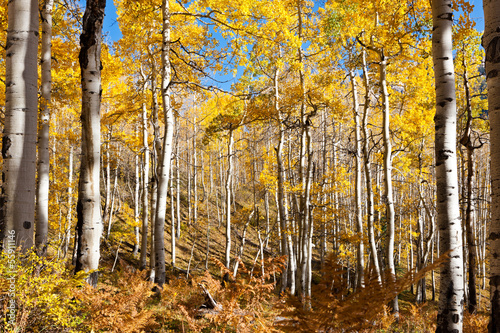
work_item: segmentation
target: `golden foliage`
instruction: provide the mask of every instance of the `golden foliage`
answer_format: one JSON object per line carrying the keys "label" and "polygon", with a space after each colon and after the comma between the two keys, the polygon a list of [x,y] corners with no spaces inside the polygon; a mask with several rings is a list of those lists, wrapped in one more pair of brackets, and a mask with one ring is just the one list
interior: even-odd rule
{"label": "golden foliage", "polygon": [[47,257],[40,257],[33,251],[23,255],[18,251],[11,253],[5,251],[0,257],[0,307],[3,313],[7,313],[10,304],[15,303],[15,325],[7,325],[8,317],[1,319],[6,332],[44,332],[49,330],[55,332],[54,328],[58,327],[57,331],[72,331],[82,322],[83,318],[74,315],[80,303],[73,296],[73,291],[83,284],[84,275],[80,274],[75,276],[65,269],[63,262],[59,259]]}

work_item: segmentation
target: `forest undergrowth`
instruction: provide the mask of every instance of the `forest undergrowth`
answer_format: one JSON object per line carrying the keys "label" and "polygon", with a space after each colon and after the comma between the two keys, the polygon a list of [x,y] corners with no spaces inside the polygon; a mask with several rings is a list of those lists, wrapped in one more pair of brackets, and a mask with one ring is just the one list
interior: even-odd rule
{"label": "forest undergrowth", "polygon": [[[381,286],[367,275],[367,282],[364,289],[354,292],[346,287],[345,270],[333,257],[328,260],[323,271],[319,272],[311,300],[303,300],[287,295],[278,295],[276,291],[279,274],[285,261],[283,257],[266,259],[264,276],[260,269],[249,270],[243,262],[236,278],[221,278],[233,275],[222,263],[212,258],[212,271],[196,271],[188,277],[179,270],[169,272],[168,281],[160,291],[149,281],[147,272],[134,269],[132,255],[125,255],[117,259],[114,271],[112,266],[116,258],[110,250],[104,261],[99,284],[95,289],[84,282],[84,274],[74,275],[71,268],[62,260],[50,256],[38,257],[34,252],[18,258],[14,267],[8,255],[2,255],[0,262],[0,290],[4,291],[0,297],[3,316],[0,331],[21,333],[38,332],[259,332],[435,332],[435,319],[437,312],[437,302],[429,301],[421,305],[416,305],[408,286],[439,265],[439,261],[419,273],[408,272],[394,283],[385,283]],[[465,314],[464,332],[485,332],[488,320],[487,314],[481,312],[475,315]],[[16,326],[7,325],[10,300],[9,291],[12,281],[15,281]],[[400,294],[400,314],[397,320],[386,305],[396,293]],[[218,305],[214,310],[208,307],[206,290]],[[303,306],[310,303],[310,310]]]}

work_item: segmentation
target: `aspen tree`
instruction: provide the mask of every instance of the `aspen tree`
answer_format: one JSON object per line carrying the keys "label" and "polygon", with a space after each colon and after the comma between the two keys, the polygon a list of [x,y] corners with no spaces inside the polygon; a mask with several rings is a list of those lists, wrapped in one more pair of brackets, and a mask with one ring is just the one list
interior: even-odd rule
{"label": "aspen tree", "polygon": [[51,71],[51,51],[52,29],[52,16],[53,0],[45,0],[41,12],[40,10],[42,30],[42,46],[41,59],[42,75],[40,107],[41,111],[41,122],[39,131],[38,146],[38,174],[37,199],[36,203],[37,207],[37,212],[35,244],[39,251],[45,252],[48,232],[49,182],[49,168],[50,164],[49,145],[49,128],[51,101],[52,78]]}
{"label": "aspen tree", "polygon": [[[387,229],[386,250],[386,257],[389,274],[391,274],[391,279],[395,279],[394,247],[395,227],[395,217],[392,180],[392,145],[390,135],[390,118],[389,95],[387,89],[386,71],[387,59],[383,49],[379,51],[380,59],[380,75],[379,79],[383,105],[383,132],[384,154],[384,197],[386,208]],[[392,311],[397,314],[399,312],[398,297],[396,296],[392,305]]]}
{"label": "aspen tree", "polygon": [[225,247],[225,263],[227,268],[230,268],[231,241],[231,191],[233,179],[233,154],[234,138],[233,131],[234,133],[233,125],[229,123],[229,130],[227,148],[228,155],[227,159],[228,163],[227,168],[227,173],[225,186],[226,212],[226,216]]}
{"label": "aspen tree", "polygon": [[[466,186],[464,186],[466,201],[465,219],[466,241],[468,249],[468,291],[469,293],[467,299],[469,313],[477,313],[476,282],[476,241],[473,234],[473,216],[474,212],[473,195],[474,160],[474,151],[482,146],[482,141],[476,146],[472,131],[472,108],[469,81],[465,58],[465,54],[463,60],[463,82],[465,91],[466,109],[467,117],[465,130],[460,142],[466,148],[467,154],[467,169]],[[465,255],[464,257],[464,267],[465,265]]]}
{"label": "aspen tree", "polygon": [[136,225],[134,226],[135,242],[133,250],[133,256],[136,257],[139,251],[140,244],[139,219],[139,207],[140,203],[139,196],[141,180],[140,177],[140,161],[139,154],[136,154],[134,159],[135,161],[135,166],[134,170],[135,172],[134,183],[135,181],[134,188],[134,222]]}
{"label": "aspen tree", "polygon": [[279,128],[279,138],[278,145],[275,149],[276,153],[276,158],[278,178],[277,185],[277,199],[281,231],[281,240],[282,254],[287,256],[287,262],[283,273],[280,291],[283,292],[288,286],[290,289],[290,293],[295,295],[296,283],[296,257],[289,225],[288,210],[286,199],[285,184],[285,169],[283,159],[283,147],[285,143],[285,135],[284,116],[280,110],[279,97],[280,99],[279,86],[279,69],[276,67],[274,78],[274,111],[278,114]]}
{"label": "aspen tree", "polygon": [[[80,170],[79,191],[77,206],[77,224],[78,248],[76,256],[75,272],[97,270],[100,256],[100,240],[103,229],[103,222],[101,217],[100,184],[100,128],[101,84],[101,55],[102,27],[106,0],[88,0],[83,20],[83,31],[80,38],[81,48],[79,58],[81,71],[82,97],[82,150]],[[96,286],[99,272],[95,271],[90,274],[88,280],[89,284]]]}
{"label": "aspen tree", "polygon": [[[145,269],[147,264],[147,253],[148,235],[149,213],[149,202],[148,197],[149,192],[150,162],[149,134],[148,125],[148,114],[145,100],[142,101],[142,139],[143,147],[142,186],[142,227],[141,244],[140,265],[140,269]],[[143,85],[143,94],[145,95],[147,87],[146,88],[147,81],[145,75],[143,77],[144,82]]]}
{"label": "aspen tree", "polygon": [[298,36],[300,43],[298,50],[298,62],[300,66],[298,71],[300,88],[300,118],[301,126],[299,176],[301,184],[301,188],[300,201],[297,207],[299,226],[299,249],[300,258],[297,272],[299,283],[298,290],[299,296],[304,303],[305,308],[309,308],[310,302],[305,299],[311,296],[311,268],[312,253],[310,253],[312,242],[312,222],[310,219],[311,200],[310,202],[312,151],[311,153],[310,115],[306,115],[306,92],[304,68],[304,56],[302,48],[303,29],[302,0],[297,0],[298,20]]}
{"label": "aspen tree", "polygon": [[374,203],[373,184],[371,172],[370,151],[369,146],[368,123],[368,118],[370,99],[369,95],[370,93],[369,73],[367,68],[366,59],[366,52],[363,48],[362,53],[363,82],[365,90],[362,124],[363,140],[363,158],[364,164],[367,199],[367,220],[368,234],[372,260],[377,281],[381,284],[381,275],[379,263],[378,254],[375,238],[374,217]]}
{"label": "aspen tree", "polygon": [[6,49],[5,102],[5,118],[2,141],[3,172],[2,193],[0,204],[0,237],[4,247],[7,235],[9,240],[15,240],[16,246],[21,246],[24,252],[33,246],[35,207],[36,142],[37,120],[37,58],[38,36],[38,1],[30,0],[16,0],[8,2],[8,25]]}
{"label": "aspen tree", "polygon": [[170,86],[171,80],[170,49],[170,9],[168,0],[162,0],[162,21],[163,25],[162,38],[162,78],[161,87],[163,106],[165,127],[162,150],[158,167],[158,183],[154,233],[155,233],[155,282],[161,286],[165,283],[165,259],[164,236],[164,231],[166,212],[166,206],[169,180],[170,176],[170,169],[174,129],[174,116],[171,104],[171,90]]}
{"label": "aspen tree", "polygon": [[462,233],[460,219],[456,147],[456,107],[455,84],[452,43],[452,36],[453,14],[450,0],[433,0],[432,5],[433,27],[432,46],[435,78],[436,96],[435,135],[436,182],[437,198],[437,222],[440,234],[440,254],[449,253],[449,258],[441,265],[438,318],[436,332],[462,332],[464,291],[463,278]]}
{"label": "aspen tree", "polygon": [[485,62],[488,91],[488,105],[490,124],[490,140],[491,176],[491,227],[489,237],[490,249],[490,281],[491,315],[490,322],[488,326],[489,332],[500,332],[500,75],[500,32],[498,28],[500,25],[500,1],[496,0],[484,0],[483,4],[485,23],[485,29],[482,41],[486,52]]}
{"label": "aspen tree", "polygon": [[361,147],[361,138],[359,109],[358,94],[354,71],[350,69],[349,76],[351,83],[353,98],[352,100],[353,104],[353,114],[355,121],[355,201],[356,223],[356,229],[359,239],[359,243],[357,243],[357,262],[356,273],[357,275],[356,288],[364,288],[364,253],[363,232],[362,201],[361,172],[362,174],[361,155],[362,152]]}

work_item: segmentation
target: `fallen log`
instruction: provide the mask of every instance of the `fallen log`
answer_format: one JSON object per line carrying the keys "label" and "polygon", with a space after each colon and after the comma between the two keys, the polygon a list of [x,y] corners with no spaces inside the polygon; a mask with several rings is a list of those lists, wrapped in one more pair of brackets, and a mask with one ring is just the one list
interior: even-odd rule
{"label": "fallen log", "polygon": [[202,290],[205,297],[205,301],[200,307],[198,310],[198,316],[202,317],[208,314],[217,314],[224,309],[223,308],[220,304],[218,304],[210,293],[205,286],[201,283],[197,284]]}

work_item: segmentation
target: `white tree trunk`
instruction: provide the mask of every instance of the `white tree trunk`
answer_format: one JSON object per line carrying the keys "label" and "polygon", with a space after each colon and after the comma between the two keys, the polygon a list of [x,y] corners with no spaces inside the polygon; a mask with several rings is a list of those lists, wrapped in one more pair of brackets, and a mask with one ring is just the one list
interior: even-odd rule
{"label": "white tree trunk", "polygon": [[[304,69],[299,69],[299,75],[301,94],[301,139],[299,174],[301,185],[300,205],[299,246],[300,250],[299,255],[299,259],[300,263],[298,271],[299,284],[298,289],[299,297],[303,303],[305,308],[310,308],[311,277],[310,266],[311,268],[312,253],[310,253],[311,245],[311,238],[309,234],[311,229],[310,210],[311,170],[312,154],[311,149],[310,126],[309,116],[306,115],[306,91]],[[300,1],[298,3],[298,37],[302,40],[302,5]],[[304,58],[301,44],[298,49],[298,60],[300,64],[304,65]]]}
{"label": "white tree trunk", "polygon": [[233,129],[231,128],[229,129],[228,146],[228,161],[226,182],[225,186],[226,194],[226,238],[225,261],[226,267],[230,268],[231,241],[231,190],[232,180],[233,158],[233,146],[234,142],[233,133]]}
{"label": "white tree trunk", "polygon": [[[171,232],[171,263],[173,268],[177,267],[176,266],[176,228],[175,207],[174,184],[174,180],[172,176],[169,182],[170,186],[170,203],[171,217],[170,221],[171,227],[170,234]],[[173,175],[173,164],[172,162],[170,166],[171,168],[171,175]]]}
{"label": "white tree trunk", "polygon": [[8,3],[8,25],[6,49],[5,106],[5,119],[2,144],[3,170],[2,195],[0,205],[0,236],[3,242],[7,241],[6,237],[15,231],[15,239],[9,239],[16,242],[16,246],[22,246],[23,252],[33,246],[33,238],[35,211],[36,138],[37,126],[37,58],[38,36],[38,1],[30,0],[15,0]]}
{"label": "white tree trunk", "polygon": [[362,152],[361,147],[361,138],[359,110],[358,95],[354,72],[352,69],[349,74],[351,82],[353,98],[353,110],[355,122],[355,145],[356,149],[355,158],[355,196],[356,226],[356,230],[359,240],[357,244],[357,268],[356,266],[357,279],[356,283],[358,288],[364,288],[364,258],[363,227],[362,204],[362,188],[361,184],[362,168],[362,163],[361,156]]}
{"label": "white tree trunk", "polygon": [[[391,275],[391,279],[395,279],[396,276],[394,260],[394,248],[395,226],[395,215],[393,198],[392,179],[392,145],[390,135],[390,117],[389,96],[387,88],[386,71],[387,62],[382,49],[380,52],[380,84],[383,103],[383,132],[384,154],[384,193],[386,209],[387,230],[386,251],[387,269]],[[396,296],[392,305],[392,311],[397,314],[399,313],[398,297]]]}
{"label": "white tree trunk", "polygon": [[370,99],[370,90],[369,75],[366,62],[366,52],[364,49],[362,52],[363,82],[365,89],[363,119],[362,123],[363,141],[363,154],[365,177],[367,196],[366,204],[367,216],[367,222],[369,241],[373,264],[375,277],[379,283],[382,283],[377,248],[375,239],[374,216],[374,197],[373,193],[370,156],[368,126],[368,114]]}
{"label": "white tree trunk", "polygon": [[287,256],[287,262],[283,273],[280,291],[282,292],[289,287],[291,295],[295,294],[296,261],[294,253],[293,241],[289,230],[288,215],[288,210],[286,206],[285,179],[285,170],[283,160],[283,148],[285,139],[284,118],[280,110],[279,99],[279,72],[277,68],[274,78],[275,98],[275,111],[278,115],[279,125],[279,141],[276,150],[277,167],[278,171],[277,199],[281,231],[281,240],[282,254]]}
{"label": "white tree trunk", "polygon": [[491,249],[489,258],[490,264],[490,278],[491,318],[488,327],[490,332],[500,332],[500,110],[500,48],[500,32],[498,28],[500,25],[500,0],[484,0],[483,5],[485,21],[485,29],[482,42],[486,52],[486,58],[485,62],[488,91],[488,105],[490,125],[490,133],[491,181],[491,227],[489,237],[489,244]]}
{"label": "white tree trunk", "polygon": [[50,165],[49,144],[49,131],[50,115],[51,93],[51,50],[52,28],[52,16],[53,0],[45,0],[41,13],[42,37],[41,66],[42,79],[40,105],[41,115],[38,139],[38,179],[36,209],[36,227],[35,244],[38,250],[44,252],[46,246],[48,231],[48,214],[49,192],[49,169]]}
{"label": "white tree trunk", "polygon": [[[180,187],[180,179],[179,158],[179,144],[177,144],[176,149],[175,159],[176,171],[176,211],[177,219],[176,234],[176,238],[179,239],[181,234],[181,223],[182,223],[180,211],[181,204],[180,201],[180,196],[181,192]],[[178,133],[177,138],[179,138],[179,134],[180,133]],[[178,130],[178,129],[177,127],[177,132],[180,132]]]}
{"label": "white tree trunk", "polygon": [[134,229],[135,237],[135,242],[133,252],[133,256],[136,257],[139,251],[140,243],[139,212],[140,200],[139,196],[140,188],[140,178],[139,165],[140,163],[139,158],[139,154],[136,154],[135,159],[135,175],[134,180],[135,178],[134,189],[134,219],[135,225]]}
{"label": "white tree trunk", "polygon": [[164,237],[164,230],[166,211],[166,205],[170,173],[170,169],[174,128],[174,117],[171,105],[170,87],[171,75],[171,69],[169,56],[170,54],[170,17],[169,4],[168,0],[162,0],[162,19],[163,23],[162,42],[162,98],[164,111],[165,127],[164,137],[162,151],[158,168],[158,179],[157,204],[155,218],[155,275],[155,282],[161,286],[165,283],[165,260]]}
{"label": "white tree trunk", "polygon": [[436,89],[435,142],[436,177],[437,203],[437,221],[440,234],[440,254],[448,253],[450,258],[441,265],[439,303],[436,332],[462,332],[464,292],[463,279],[462,235],[458,187],[456,144],[456,103],[454,69],[452,47],[452,33],[453,17],[451,0],[432,0],[433,30],[432,46]]}
{"label": "white tree trunk", "polygon": [[68,194],[67,204],[68,210],[66,219],[65,240],[63,251],[63,258],[65,258],[67,254],[71,237],[72,218],[73,194],[73,146],[70,144],[70,148],[68,164],[68,179],[67,196]]}
{"label": "white tree trunk", "polygon": [[[81,49],[79,57],[82,79],[82,149],[79,184],[79,195],[77,205],[77,212],[78,220],[77,224],[78,242],[77,258],[75,272],[95,270],[98,268],[100,253],[100,239],[102,234],[103,226],[101,215],[100,186],[100,115],[101,93],[101,55],[102,25],[106,0],[88,0],[83,20],[83,30],[80,41]],[[89,276],[88,281],[94,287],[97,283],[97,270]]]}
{"label": "white tree trunk", "polygon": [[107,223],[108,225],[106,236],[106,239],[110,239],[109,238],[111,232],[113,220],[115,201],[116,197],[119,168],[118,164],[115,169],[115,172],[113,184],[113,190],[111,196],[111,202],[109,210],[108,219]]}
{"label": "white tree trunk", "polygon": [[[149,202],[148,198],[149,188],[149,176],[150,153],[148,139],[148,117],[146,103],[143,101],[142,108],[142,129],[143,151],[143,168],[142,175],[143,173],[142,186],[142,227],[141,244],[140,265],[140,269],[145,269],[147,264],[147,255],[149,211]],[[142,92],[146,93],[146,83]]]}
{"label": "white tree trunk", "polygon": [[197,144],[196,140],[197,134],[197,118],[198,117],[194,116],[193,121],[193,153],[192,151],[193,157],[193,185],[192,183],[193,191],[193,223],[197,224],[198,210],[198,173]]}
{"label": "white tree trunk", "polygon": [[153,142],[153,150],[152,167],[153,179],[151,187],[151,213],[152,219],[150,231],[151,236],[150,263],[150,281],[155,281],[155,269],[156,265],[155,254],[155,236],[156,216],[157,204],[158,182],[158,157],[161,153],[161,141],[159,137],[160,133],[160,130],[158,117],[159,107],[157,95],[156,70],[153,64],[151,84],[152,88],[152,123],[154,139]]}

